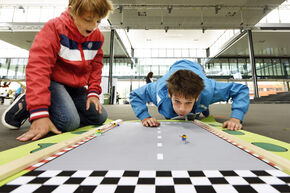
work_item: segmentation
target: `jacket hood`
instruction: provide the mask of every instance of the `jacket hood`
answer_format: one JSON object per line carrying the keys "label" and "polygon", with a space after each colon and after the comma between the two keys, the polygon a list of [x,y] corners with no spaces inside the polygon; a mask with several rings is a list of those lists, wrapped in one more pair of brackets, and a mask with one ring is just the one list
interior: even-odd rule
{"label": "jacket hood", "polygon": [[74,36],[79,38],[83,38],[82,33],[81,35],[77,28],[72,18],[68,12],[68,8],[66,11],[62,12],[62,13],[59,18],[61,21],[71,33]]}

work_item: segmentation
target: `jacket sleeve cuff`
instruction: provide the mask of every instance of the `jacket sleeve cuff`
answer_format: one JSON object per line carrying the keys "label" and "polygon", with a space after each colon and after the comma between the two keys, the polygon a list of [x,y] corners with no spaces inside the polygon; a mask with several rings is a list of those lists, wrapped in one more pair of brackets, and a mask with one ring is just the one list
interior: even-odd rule
{"label": "jacket sleeve cuff", "polygon": [[147,118],[150,118],[151,117],[149,113],[148,112],[144,112],[137,117],[142,121]]}
{"label": "jacket sleeve cuff", "polygon": [[151,118],[152,117],[148,117],[142,120],[142,125],[145,120],[146,122],[146,120]]}
{"label": "jacket sleeve cuff", "polygon": [[237,110],[232,110],[231,116],[232,118],[236,118],[240,120],[241,121],[243,121],[244,115],[246,113],[241,112],[243,111]]}
{"label": "jacket sleeve cuff", "polygon": [[29,121],[33,121],[33,120],[45,117],[49,117],[48,107],[39,107],[41,108],[36,108],[32,110],[30,110],[30,117]]}
{"label": "jacket sleeve cuff", "polygon": [[99,94],[95,91],[89,91],[87,96],[88,98],[91,97],[97,97],[99,100]]}

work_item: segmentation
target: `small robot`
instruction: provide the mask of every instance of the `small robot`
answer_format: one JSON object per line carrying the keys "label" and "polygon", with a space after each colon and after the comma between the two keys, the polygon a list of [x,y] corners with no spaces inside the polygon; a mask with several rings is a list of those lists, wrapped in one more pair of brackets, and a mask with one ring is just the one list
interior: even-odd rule
{"label": "small robot", "polygon": [[114,122],[112,123],[114,127],[118,126],[120,125],[116,122]]}
{"label": "small robot", "polygon": [[184,134],[181,136],[182,142],[184,142],[185,145],[187,143],[186,139],[187,141],[187,136]]}
{"label": "small robot", "polygon": [[102,134],[102,133],[101,129],[97,129],[94,134],[94,136],[98,136]]}

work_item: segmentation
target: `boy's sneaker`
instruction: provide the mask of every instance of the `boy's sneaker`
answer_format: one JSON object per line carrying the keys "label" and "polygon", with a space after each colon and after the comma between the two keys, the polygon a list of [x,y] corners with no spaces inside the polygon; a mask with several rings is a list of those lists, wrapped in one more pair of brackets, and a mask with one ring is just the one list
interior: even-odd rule
{"label": "boy's sneaker", "polygon": [[193,121],[199,117],[199,114],[189,113],[190,114],[186,115],[186,119],[185,120],[189,121]]}
{"label": "boy's sneaker", "polygon": [[208,109],[207,110],[202,112],[202,114],[206,117],[208,117],[210,113]]}
{"label": "boy's sneaker", "polygon": [[12,129],[19,129],[19,128],[29,117],[29,113],[26,108],[25,93],[19,95],[15,100],[5,111],[2,116],[2,124],[6,127]]}

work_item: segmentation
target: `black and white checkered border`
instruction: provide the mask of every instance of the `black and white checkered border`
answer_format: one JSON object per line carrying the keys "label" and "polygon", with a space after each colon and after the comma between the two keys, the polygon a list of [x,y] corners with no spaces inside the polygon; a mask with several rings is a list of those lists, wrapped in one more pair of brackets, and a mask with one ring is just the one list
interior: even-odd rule
{"label": "black and white checkered border", "polygon": [[271,162],[254,152],[245,148],[245,147],[239,144],[238,144],[230,139],[217,132],[213,131],[212,129],[208,128],[210,126],[208,126],[203,123],[193,122],[195,124],[201,127],[211,133],[228,142],[243,150],[264,162],[273,167],[279,169],[277,170],[282,170],[281,168],[276,165],[272,162]]}
{"label": "black and white checkered border", "polygon": [[290,176],[282,171],[273,169],[275,170],[211,170],[189,171],[137,171],[115,170],[102,171],[84,170],[67,171],[57,170],[34,170],[8,183],[0,188],[0,192],[43,192],[41,193],[51,192],[58,193],[76,192],[115,193],[189,193],[194,192],[201,193],[205,192],[207,193],[216,192],[224,193],[243,192],[243,193],[258,192],[264,193],[271,192],[290,192]]}
{"label": "black and white checkered border", "polygon": [[[98,136],[99,136],[113,128],[120,125],[118,125],[114,126],[111,122],[111,124],[109,127],[99,130],[98,128],[94,128],[94,129],[96,132],[90,136],[85,138],[83,140],[76,143],[75,144],[60,150],[60,151],[50,156],[31,166],[30,166],[22,171],[24,174],[36,169],[37,168],[48,162],[49,162],[54,159],[71,150],[85,143]],[[14,179],[17,177],[15,174]],[[11,177],[11,180],[13,180],[13,177]],[[1,193],[1,190],[0,192]]]}

